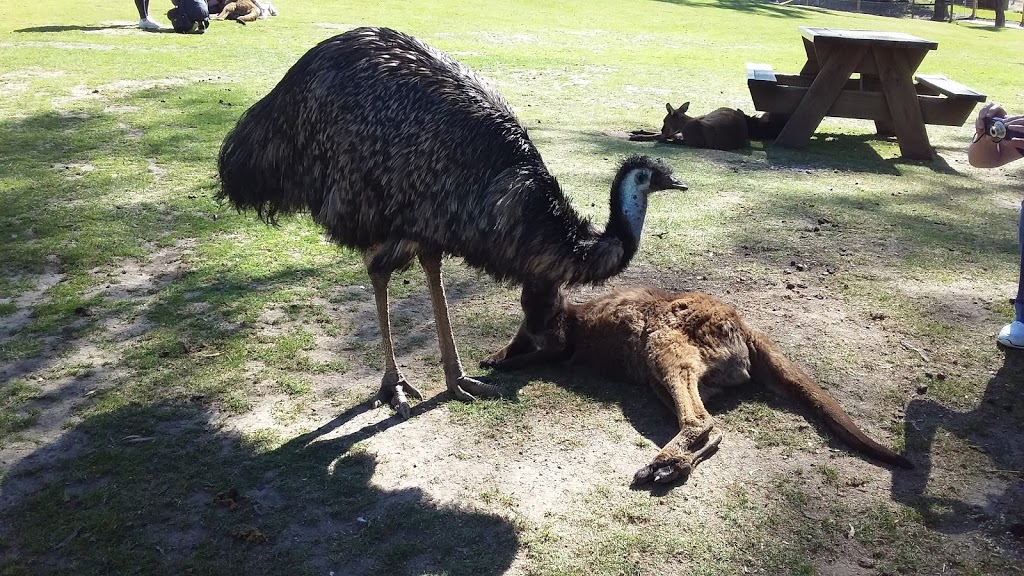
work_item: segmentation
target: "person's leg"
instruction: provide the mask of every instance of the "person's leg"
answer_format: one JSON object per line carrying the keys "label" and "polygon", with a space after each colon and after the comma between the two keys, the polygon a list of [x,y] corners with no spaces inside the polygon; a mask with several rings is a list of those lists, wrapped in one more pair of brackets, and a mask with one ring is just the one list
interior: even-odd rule
{"label": "person's leg", "polygon": [[1022,202],[1021,211],[1018,221],[1018,249],[1020,253],[1019,265],[1018,288],[1014,303],[1015,315],[1014,321],[1003,327],[997,336],[997,341],[1005,346],[1024,349],[1024,202]]}
{"label": "person's leg", "polygon": [[139,27],[146,30],[155,30],[160,28],[160,25],[150,18],[148,12],[149,4],[149,0],[135,0],[135,4],[140,16]]}
{"label": "person's leg", "polygon": [[1018,248],[1020,252],[1020,264],[1018,284],[1018,291],[1015,300],[1015,321],[1024,322],[1024,220],[1024,201],[1022,201],[1022,211],[1018,221]]}

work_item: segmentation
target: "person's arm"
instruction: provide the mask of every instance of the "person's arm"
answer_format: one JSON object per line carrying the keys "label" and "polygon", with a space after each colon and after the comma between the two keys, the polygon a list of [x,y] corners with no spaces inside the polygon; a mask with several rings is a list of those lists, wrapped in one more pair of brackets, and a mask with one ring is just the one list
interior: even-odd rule
{"label": "person's arm", "polygon": [[999,142],[993,141],[985,131],[985,119],[993,117],[1003,117],[1008,130],[1024,133],[1024,115],[1007,116],[1003,107],[990,101],[981,108],[975,122],[976,131],[973,141],[968,150],[968,160],[972,166],[983,168],[991,168],[1000,166],[1021,158],[1024,154],[1024,138],[1005,138]]}

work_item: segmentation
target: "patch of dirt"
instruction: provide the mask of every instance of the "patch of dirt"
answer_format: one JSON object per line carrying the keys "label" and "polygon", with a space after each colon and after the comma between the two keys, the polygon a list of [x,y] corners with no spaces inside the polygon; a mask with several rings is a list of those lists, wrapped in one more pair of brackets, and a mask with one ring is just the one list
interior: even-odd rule
{"label": "patch of dirt", "polygon": [[[98,296],[107,301],[129,302],[134,312],[127,316],[99,314],[87,309],[82,311],[82,321],[103,327],[101,333],[73,339],[58,338],[49,342],[40,356],[0,366],[0,385],[19,378],[27,380],[37,388],[39,394],[23,408],[40,411],[38,421],[32,428],[19,434],[19,440],[0,445],[0,465],[4,470],[19,469],[18,477],[4,477],[4,489],[0,502],[0,512],[39,485],[41,475],[52,476],[56,461],[75,457],[79,442],[73,437],[66,437],[69,426],[75,424],[74,412],[97,392],[124,375],[110,368],[119,364],[120,351],[144,334],[149,324],[145,319],[146,309],[154,302],[159,289],[185,272],[188,266],[187,258],[194,245],[194,240],[185,239],[172,246],[155,251],[147,261],[129,260],[111,269],[91,271],[98,278],[106,275],[107,281],[84,293],[86,299]],[[30,323],[33,308],[48,301],[47,292],[65,279],[57,257],[50,257],[42,275],[35,279],[34,287],[14,300],[19,309],[13,314],[0,317],[0,344]],[[41,446],[53,443],[61,439],[65,448],[59,453],[37,450]],[[103,346],[103,342],[116,343],[115,347]]]}
{"label": "patch of dirt", "polygon": [[59,172],[69,179],[75,179],[83,177],[86,174],[95,170],[95,166],[88,163],[51,163],[51,169]]}

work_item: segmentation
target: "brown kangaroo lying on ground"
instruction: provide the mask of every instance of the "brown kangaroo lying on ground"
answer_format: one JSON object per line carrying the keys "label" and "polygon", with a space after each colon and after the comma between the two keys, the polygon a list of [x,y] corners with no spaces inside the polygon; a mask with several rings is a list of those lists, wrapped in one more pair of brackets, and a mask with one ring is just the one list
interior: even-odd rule
{"label": "brown kangaroo lying on ground", "polygon": [[256,21],[260,15],[260,9],[250,0],[238,0],[227,3],[219,14],[214,18],[217,20],[235,20],[239,23],[243,24]]}
{"label": "brown kangaroo lying on ground", "polygon": [[670,103],[666,103],[667,114],[664,118],[660,134],[637,129],[631,133],[630,140],[641,141],[679,142],[687,146],[712,149],[731,150],[749,147],[751,139],[762,140],[776,138],[786,120],[776,115],[764,114],[756,116],[747,116],[742,110],[723,107],[715,110],[703,116],[691,117],[686,114],[691,103],[687,102],[678,108],[673,108]]}
{"label": "brown kangaroo lying on ground", "polygon": [[636,384],[648,383],[679,418],[680,432],[662,449],[652,462],[635,473],[633,484],[649,482],[668,483],[687,476],[698,463],[713,453],[722,437],[710,438],[714,423],[702,400],[740,384],[773,385],[814,409],[836,435],[858,451],[892,465],[913,468],[909,460],[869,438],[831,396],[791,361],[763,334],[745,325],[734,307],[703,293],[672,293],[652,287],[621,289],[579,305],[568,304],[561,290],[555,295],[524,289],[521,303],[526,314],[518,332],[508,345],[481,362],[483,366],[507,371],[535,364],[566,360]]}

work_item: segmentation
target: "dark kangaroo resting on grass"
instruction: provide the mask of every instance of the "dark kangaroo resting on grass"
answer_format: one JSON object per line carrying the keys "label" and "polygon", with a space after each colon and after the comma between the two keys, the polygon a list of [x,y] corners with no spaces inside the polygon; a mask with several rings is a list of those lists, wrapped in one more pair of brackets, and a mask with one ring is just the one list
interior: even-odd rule
{"label": "dark kangaroo resting on grass", "polygon": [[861,453],[898,467],[913,468],[911,461],[869,438],[826,391],[791,361],[764,334],[747,326],[733,307],[709,295],[698,293],[672,293],[649,286],[618,290],[579,305],[567,304],[564,295],[534,294],[524,292],[522,303],[526,318],[511,343],[483,361],[483,365],[506,371],[536,364],[566,360],[636,384],[648,383],[679,418],[680,432],[660,452],[651,463],[635,473],[634,483],[654,482],[667,483],[687,476],[698,462],[709,457],[722,437],[711,435],[715,422],[702,403],[709,397],[749,382],[790,394],[816,411],[832,432]]}
{"label": "dark kangaroo resting on grass", "polygon": [[699,117],[688,116],[689,101],[675,109],[670,103],[666,103],[667,114],[664,118],[660,133],[637,130],[631,133],[630,140],[639,141],[658,141],[666,143],[678,143],[693,147],[726,150],[733,150],[749,147],[751,139],[760,140],[775,139],[784,124],[784,118],[767,114],[755,116],[747,116],[742,110],[723,107]]}

